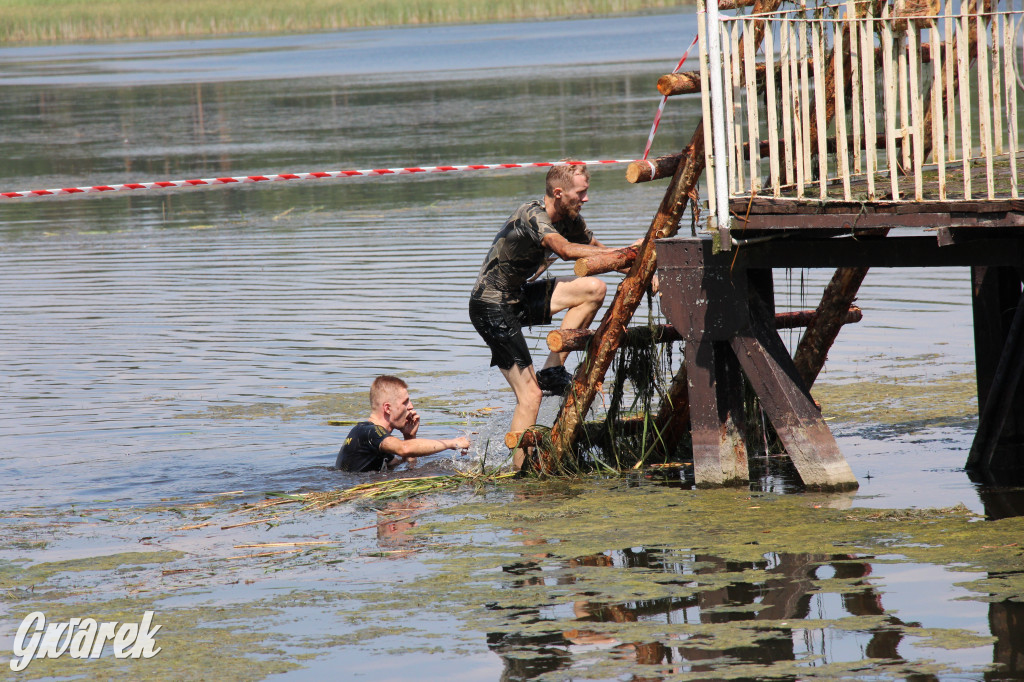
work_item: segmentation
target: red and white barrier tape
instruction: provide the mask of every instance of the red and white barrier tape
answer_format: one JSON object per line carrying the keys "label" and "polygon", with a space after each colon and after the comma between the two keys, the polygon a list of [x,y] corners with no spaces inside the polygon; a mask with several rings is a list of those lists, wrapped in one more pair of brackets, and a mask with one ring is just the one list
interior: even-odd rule
{"label": "red and white barrier tape", "polygon": [[427,173],[443,173],[487,170],[548,167],[570,165],[601,165],[631,163],[633,160],[591,160],[586,161],[485,164],[449,166],[415,167],[362,170],[342,170],[318,172],[292,173],[199,179],[101,185],[70,188],[0,192],[0,199],[47,198],[70,195],[105,193],[142,190],[284,181],[369,176],[405,175]]}
{"label": "red and white barrier tape", "polygon": [[[668,98],[668,96],[663,96],[656,113],[643,155],[642,160],[646,161],[648,156]],[[673,75],[680,70],[687,59],[690,52],[698,42],[698,37],[695,36],[693,40],[672,72]]]}

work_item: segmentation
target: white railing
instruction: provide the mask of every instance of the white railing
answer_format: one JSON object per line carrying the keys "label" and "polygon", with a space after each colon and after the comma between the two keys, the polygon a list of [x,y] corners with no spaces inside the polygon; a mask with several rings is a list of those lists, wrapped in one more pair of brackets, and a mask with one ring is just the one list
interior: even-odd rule
{"label": "white railing", "polygon": [[[724,101],[716,121],[710,88],[703,88],[708,179],[725,165],[729,198],[756,195],[798,200],[892,201],[1018,199],[1019,107],[1021,53],[1018,40],[1024,16],[1020,0],[987,3],[899,0],[893,5],[850,0],[844,4],[737,16],[720,15],[716,29],[701,11],[702,70],[712,70],[720,61]],[[710,30],[718,30],[720,53],[709,55],[707,37]],[[724,126],[724,149],[712,142],[715,123]],[[709,191],[712,216],[724,198]]]}

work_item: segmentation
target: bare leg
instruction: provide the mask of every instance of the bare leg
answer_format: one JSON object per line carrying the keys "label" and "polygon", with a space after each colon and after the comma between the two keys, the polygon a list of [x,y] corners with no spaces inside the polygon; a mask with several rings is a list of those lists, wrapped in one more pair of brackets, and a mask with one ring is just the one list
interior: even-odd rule
{"label": "bare leg", "polygon": [[[563,310],[567,311],[560,326],[561,329],[587,329],[603,303],[608,286],[600,279],[590,276],[578,278],[559,278],[554,289],[551,300],[551,311],[553,315]],[[558,353],[550,353],[542,369],[564,364],[569,351]]]}
{"label": "bare leg", "polygon": [[[536,424],[542,398],[542,392],[538,384],[533,365],[523,369],[514,364],[509,370],[500,370],[514,392],[517,402],[510,425],[510,431],[522,431]],[[513,464],[516,470],[521,469],[525,459],[525,453],[522,448],[518,448],[513,451]]]}

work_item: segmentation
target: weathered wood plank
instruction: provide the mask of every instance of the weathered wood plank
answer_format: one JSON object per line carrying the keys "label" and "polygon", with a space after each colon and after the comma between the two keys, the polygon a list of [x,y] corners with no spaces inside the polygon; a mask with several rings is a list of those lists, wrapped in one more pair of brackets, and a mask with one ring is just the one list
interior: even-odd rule
{"label": "weathered wood plank", "polygon": [[854,475],[806,388],[802,383],[795,365],[777,332],[770,328],[771,313],[768,302],[754,292],[750,302],[750,332],[736,335],[731,341],[731,346],[765,413],[768,417],[805,485],[816,489],[839,490],[856,489],[858,485]]}

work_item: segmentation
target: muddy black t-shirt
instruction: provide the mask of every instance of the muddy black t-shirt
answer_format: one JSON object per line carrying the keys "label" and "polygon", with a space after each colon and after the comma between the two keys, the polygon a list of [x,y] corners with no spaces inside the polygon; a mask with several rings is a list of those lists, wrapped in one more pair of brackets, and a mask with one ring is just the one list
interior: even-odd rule
{"label": "muddy black t-shirt", "polygon": [[488,303],[498,304],[517,303],[522,288],[529,278],[535,274],[550,252],[541,244],[547,234],[558,233],[573,243],[588,244],[594,239],[583,218],[567,219],[552,223],[545,209],[543,200],[534,200],[519,207],[508,219],[496,236],[480,270],[471,298]]}
{"label": "muddy black t-shirt", "polygon": [[356,472],[365,472],[380,471],[396,456],[379,451],[380,443],[391,434],[383,427],[368,421],[358,423],[352,428],[339,452],[336,462],[336,468],[347,471]]}

